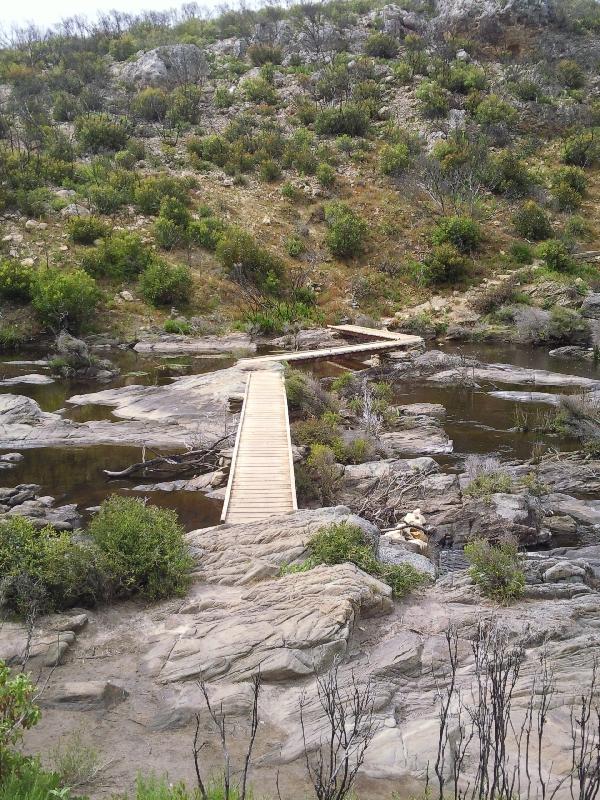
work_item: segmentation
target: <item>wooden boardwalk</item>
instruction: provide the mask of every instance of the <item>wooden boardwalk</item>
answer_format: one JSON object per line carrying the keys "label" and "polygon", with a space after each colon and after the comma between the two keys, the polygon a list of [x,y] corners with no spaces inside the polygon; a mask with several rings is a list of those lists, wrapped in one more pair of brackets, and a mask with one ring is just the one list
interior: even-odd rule
{"label": "wooden boardwalk", "polygon": [[240,360],[238,364],[249,371],[243,406],[239,423],[221,520],[229,524],[254,522],[272,516],[289,512],[297,509],[294,471],[285,385],[281,368],[261,369],[261,365],[270,362],[291,362],[333,358],[360,353],[372,353],[417,345],[423,341],[421,337],[356,326],[329,326],[343,333],[369,339],[370,341],[310,351],[286,352]]}
{"label": "wooden boardwalk", "polygon": [[297,509],[294,473],[285,387],[282,373],[278,371],[259,370],[249,373],[241,416],[239,423],[226,494],[221,520],[227,523],[251,522]]}

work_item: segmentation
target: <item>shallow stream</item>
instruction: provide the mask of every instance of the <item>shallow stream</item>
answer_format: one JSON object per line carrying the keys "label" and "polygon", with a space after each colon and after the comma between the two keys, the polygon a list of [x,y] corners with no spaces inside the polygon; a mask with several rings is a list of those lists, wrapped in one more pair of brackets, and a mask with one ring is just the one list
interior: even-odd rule
{"label": "shallow stream", "polygon": [[[446,409],[445,429],[454,443],[454,454],[436,459],[448,469],[457,469],[467,453],[495,454],[503,459],[522,460],[529,457],[534,443],[542,441],[549,446],[567,450],[575,448],[577,443],[563,438],[514,432],[516,407],[533,415],[547,412],[548,406],[524,405],[490,396],[488,387],[477,389],[438,386],[411,380],[398,385],[394,402],[405,404],[418,402],[441,403]],[[0,474],[0,485],[7,486],[25,483],[41,484],[42,493],[55,497],[57,504],[77,503],[81,510],[95,506],[112,493],[132,494],[131,487],[140,481],[108,480],[102,469],[118,470],[142,459],[140,447],[85,446],[23,449],[24,460],[15,467]],[[0,391],[29,396],[37,401],[44,411],[62,411],[67,417],[80,422],[103,419],[117,421],[109,407],[92,405],[70,408],[65,401],[72,395],[131,384],[157,385],[167,384],[180,374],[201,374],[225,368],[234,363],[232,358],[183,356],[177,357],[141,356],[130,350],[107,351],[106,356],[121,369],[121,374],[109,383],[56,379],[53,384],[0,386]],[[505,364],[582,376],[600,380],[600,367],[594,363],[565,361],[551,358],[545,350],[521,347],[480,345],[442,345],[439,349],[474,357],[483,362]],[[177,510],[187,530],[218,523],[222,502],[206,498],[201,492],[175,492],[144,492],[151,502]],[[42,354],[29,351],[10,357],[4,356],[0,362],[0,380],[34,373],[48,376],[50,370],[40,364],[18,363],[43,359]],[[363,365],[354,359],[336,362],[316,362],[308,368],[319,376],[338,374],[342,367],[358,369]],[[531,385],[501,385],[506,390],[533,389]],[[539,391],[561,393],[561,387],[539,387]]]}

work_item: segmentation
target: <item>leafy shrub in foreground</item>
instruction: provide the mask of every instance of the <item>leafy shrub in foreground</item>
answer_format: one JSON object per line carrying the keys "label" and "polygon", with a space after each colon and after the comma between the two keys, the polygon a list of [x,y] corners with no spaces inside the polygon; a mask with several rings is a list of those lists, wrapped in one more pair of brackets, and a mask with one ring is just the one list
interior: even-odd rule
{"label": "leafy shrub in foreground", "polygon": [[382,174],[390,176],[396,176],[406,170],[410,161],[410,154],[408,146],[404,143],[399,143],[391,145],[385,145],[381,150],[379,166]]}
{"label": "leafy shrub in foreground", "polygon": [[67,230],[71,241],[78,244],[90,245],[107,234],[107,225],[100,219],[93,216],[88,217],[74,217],[69,220],[67,224]]}
{"label": "leafy shrub in foreground", "polygon": [[27,518],[15,516],[0,522],[0,605],[20,615],[60,610],[78,604],[94,603],[97,598],[100,584],[94,568],[94,551],[74,542],[69,532],[57,532],[49,526],[39,530]]}
{"label": "leafy shrub in foreground", "polygon": [[523,196],[530,192],[535,181],[533,176],[525,163],[509,150],[504,150],[491,158],[485,177],[487,186],[495,193],[516,197]]}
{"label": "leafy shrub in foreground", "polygon": [[193,564],[185,543],[183,530],[174,511],[147,505],[142,499],[114,496],[103,502],[90,524],[89,533],[100,552],[102,568],[110,578],[115,593],[119,596],[138,594],[154,599],[182,594],[189,583],[188,572]]}
{"label": "leafy shrub in foreground", "polygon": [[216,249],[216,254],[223,267],[231,277],[249,281],[260,287],[267,289],[277,289],[284,270],[283,264],[280,259],[258,244],[251,234],[237,227],[230,227],[219,240]]}
{"label": "leafy shrub in foreground", "polygon": [[548,238],[552,235],[552,227],[548,216],[542,207],[533,201],[525,201],[520,207],[513,217],[513,224],[517,233],[524,238],[536,241]]}
{"label": "leafy shrub in foreground", "polygon": [[70,272],[64,272],[51,268],[46,268],[36,273],[32,288],[32,305],[41,322],[55,332],[64,327],[74,333],[79,331],[95,312],[100,300],[100,292],[94,279],[84,271],[77,269]]}
{"label": "leafy shrub in foreground", "polygon": [[555,306],[552,310],[546,333],[547,340],[554,344],[564,344],[585,345],[589,344],[591,336],[591,330],[589,321],[581,316],[577,311],[559,306]]}
{"label": "leafy shrub in foreground", "polygon": [[370,56],[376,58],[393,59],[397,56],[399,48],[397,39],[392,35],[381,32],[373,32],[368,37],[365,43],[364,48],[365,53]]}
{"label": "leafy shrub in foreground", "polygon": [[153,262],[143,272],[140,279],[140,289],[145,300],[155,306],[174,304],[184,304],[189,302],[193,284],[190,268],[184,265],[171,265],[164,262]]}
{"label": "leafy shrub in foreground", "polygon": [[183,203],[188,203],[188,192],[189,184],[186,180],[166,175],[160,175],[147,178],[141,181],[134,194],[134,202],[138,210],[145,214],[151,215],[155,215],[159,213],[161,203],[165,197],[170,197],[176,199]]}
{"label": "leafy shrub in foreground", "polygon": [[247,55],[254,66],[261,66],[268,63],[275,64],[281,64],[282,56],[281,48],[267,44],[259,44],[258,43],[250,46],[247,51]]}
{"label": "leafy shrub in foreground", "polygon": [[423,276],[426,282],[433,285],[446,284],[452,284],[465,278],[469,271],[469,263],[466,257],[451,243],[445,243],[434,247],[431,254],[425,259],[423,267]]}
{"label": "leafy shrub in foreground", "polygon": [[562,241],[555,239],[550,239],[543,243],[537,248],[537,252],[540,258],[544,260],[548,268],[560,272],[569,272],[573,270],[575,262],[565,245]]}
{"label": "leafy shrub in foreground", "polygon": [[138,235],[128,232],[117,232],[103,240],[97,248],[85,254],[82,260],[82,266],[85,271],[97,277],[104,277],[116,280],[130,280],[136,277],[148,267],[152,261],[153,256],[151,250],[146,246]]}
{"label": "leafy shrub in foreground", "polygon": [[464,551],[465,555],[471,566],[469,570],[471,577],[485,596],[503,603],[509,603],[522,596],[525,585],[525,576],[521,566],[521,559],[516,541],[511,538],[507,538],[495,545],[484,539],[476,539],[466,544]]}
{"label": "leafy shrub in foreground", "polygon": [[168,101],[168,97],[165,91],[159,88],[148,87],[139,92],[132,102],[132,110],[135,116],[149,122],[158,122],[164,119],[167,113]]}
{"label": "leafy shrub in foreground", "polygon": [[129,125],[121,119],[115,121],[108,115],[100,113],[77,118],[75,122],[75,137],[83,149],[88,152],[97,153],[104,150],[115,151],[123,149],[129,137]]}
{"label": "leafy shrub in foreground", "polygon": [[593,129],[588,131],[582,131],[574,134],[566,139],[563,146],[561,155],[563,163],[567,165],[583,167],[595,165],[600,159],[600,138],[596,130]]}
{"label": "leafy shrub in foreground", "polygon": [[23,265],[16,261],[12,260],[0,261],[0,298],[11,300],[18,302],[29,302],[31,298],[32,286],[35,273],[34,269],[29,266]]}
{"label": "leafy shrub in foreground", "polygon": [[[378,560],[371,545],[359,527],[346,522],[334,523],[319,530],[308,542],[309,557],[300,568],[302,571],[321,564],[328,564],[332,565],[350,562],[366,572],[382,580],[391,586],[396,597],[402,597],[425,582],[426,577],[409,564],[387,565]],[[283,571],[295,571],[293,569]]]}
{"label": "leafy shrub in foreground", "polygon": [[328,227],[326,235],[326,243],[332,254],[342,258],[353,257],[362,252],[368,229],[366,222],[359,217],[349,206],[341,202],[334,202],[325,207],[325,217]]}
{"label": "leafy shrub in foreground", "polygon": [[19,795],[14,791],[8,791],[6,784],[13,783],[10,772],[6,774],[8,770],[17,772],[26,771],[27,763],[21,755],[12,749],[22,741],[24,731],[28,730],[36,725],[40,717],[39,707],[35,704],[35,688],[26,674],[22,672],[13,675],[4,661],[0,660],[0,799],[3,795],[8,800],[20,800]]}
{"label": "leafy shrub in foreground", "polygon": [[585,75],[582,69],[578,63],[571,59],[564,59],[558,62],[557,69],[557,75],[562,84],[569,89],[575,89],[582,88],[585,84]]}
{"label": "leafy shrub in foreground", "polygon": [[329,108],[321,110],[315,117],[315,131],[321,135],[333,135],[364,136],[368,133],[370,124],[370,115],[364,107],[352,103],[348,103],[340,108]]}
{"label": "leafy shrub in foreground", "polygon": [[429,80],[423,80],[417,89],[415,93],[416,98],[420,101],[423,115],[430,118],[435,118],[446,117],[449,111],[450,103],[450,97],[449,92],[440,85],[437,81]]}
{"label": "leafy shrub in foreground", "polygon": [[475,113],[476,120],[481,124],[486,125],[496,125],[501,124],[510,125],[514,123],[517,117],[517,110],[511,105],[496,94],[490,94],[481,101],[477,106]]}
{"label": "leafy shrub in foreground", "polygon": [[477,250],[482,240],[482,233],[479,225],[472,218],[460,216],[453,216],[442,219],[438,224],[432,234],[432,242],[437,245],[448,243],[454,245],[459,252],[464,253],[470,253]]}

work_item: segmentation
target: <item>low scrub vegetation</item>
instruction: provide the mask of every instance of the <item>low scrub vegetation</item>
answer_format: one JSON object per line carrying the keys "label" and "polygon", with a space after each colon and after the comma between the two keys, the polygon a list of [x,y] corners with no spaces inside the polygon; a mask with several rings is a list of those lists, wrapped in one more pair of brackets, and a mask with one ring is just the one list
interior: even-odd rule
{"label": "low scrub vegetation", "polygon": [[518,545],[514,539],[506,537],[495,545],[484,539],[476,539],[466,544],[464,553],[471,566],[469,570],[471,576],[484,595],[503,604],[507,604],[516,600],[522,596],[525,585],[525,578],[522,568]]}

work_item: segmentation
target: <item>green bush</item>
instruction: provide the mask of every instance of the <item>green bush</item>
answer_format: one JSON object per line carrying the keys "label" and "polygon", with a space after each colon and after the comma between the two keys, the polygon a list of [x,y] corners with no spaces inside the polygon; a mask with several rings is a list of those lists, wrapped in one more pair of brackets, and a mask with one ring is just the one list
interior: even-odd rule
{"label": "green bush", "polygon": [[100,553],[102,568],[109,577],[116,596],[140,594],[151,599],[156,599],[183,594],[189,584],[189,572],[193,563],[186,546],[183,530],[174,511],[145,504],[143,499],[121,497],[115,495],[103,502],[98,512],[91,520],[88,532]]}
{"label": "green bush", "polygon": [[192,326],[186,320],[167,319],[164,324],[163,328],[166,333],[181,335],[190,335],[192,332]]}
{"label": "green bush", "polygon": [[490,94],[481,101],[477,106],[475,113],[475,117],[478,122],[483,125],[496,125],[500,124],[511,125],[516,121],[518,114],[515,108],[496,94]]}
{"label": "green bush", "polygon": [[231,147],[230,143],[222,136],[214,134],[202,137],[194,137],[189,140],[187,144],[187,148],[191,155],[200,160],[212,163],[220,167],[224,167],[230,157]]}
{"label": "green bush", "polygon": [[509,474],[499,471],[481,473],[471,480],[463,492],[469,496],[479,499],[488,499],[492,494],[499,493],[509,493],[513,487],[513,483]]}
{"label": "green bush", "polygon": [[276,105],[277,101],[277,93],[273,85],[268,81],[261,77],[253,78],[248,77],[243,83],[241,88],[246,100],[255,103],[264,103],[268,105]]}
{"label": "green bush", "polygon": [[0,799],[3,793],[6,800],[21,800],[16,791],[9,792],[7,785],[13,783],[13,788],[21,789],[13,782],[11,774],[6,775],[8,770],[17,772],[26,771],[27,761],[13,749],[21,742],[24,732],[34,727],[40,719],[40,711],[35,701],[36,688],[24,672],[19,672],[13,675],[4,661],[0,660]]}
{"label": "green bush", "polygon": [[517,543],[511,538],[507,538],[495,545],[484,539],[476,539],[466,544],[464,551],[465,555],[471,566],[469,571],[472,578],[485,596],[502,603],[509,603],[521,597],[525,587],[525,577]]}
{"label": "green bush", "polygon": [[149,87],[139,92],[132,102],[132,110],[135,116],[149,122],[158,122],[163,120],[166,116],[168,105],[168,96],[163,89]]}
{"label": "green bush", "polygon": [[524,242],[514,242],[511,246],[509,252],[513,261],[519,264],[527,265],[532,263],[534,256],[533,250],[531,246]]}
{"label": "green bush", "polygon": [[64,609],[74,605],[94,603],[101,590],[101,583],[95,568],[94,550],[73,542],[69,532],[57,532],[50,526],[40,529],[35,527],[30,520],[23,517],[13,516],[0,522],[0,574],[2,578],[0,589],[0,606],[26,617],[33,613],[42,613]]}
{"label": "green bush", "polygon": [[326,235],[326,244],[333,255],[343,258],[353,257],[358,255],[363,251],[368,229],[367,223],[363,220],[347,205],[341,202],[335,202],[327,205],[325,209],[325,217],[328,228]]}
{"label": "green bush", "polygon": [[575,266],[575,262],[565,245],[562,241],[555,239],[550,239],[541,244],[537,249],[538,256],[543,259],[547,267],[558,272],[572,272]]}
{"label": "green bush", "polygon": [[320,135],[346,135],[355,137],[364,136],[368,133],[370,125],[370,115],[364,107],[353,103],[347,103],[339,108],[330,108],[324,109],[317,113],[315,120],[315,131]]}
{"label": "green bush", "polygon": [[226,229],[226,225],[220,220],[209,215],[208,217],[192,221],[188,227],[188,235],[190,243],[203,247],[210,251],[215,251],[218,244]]}
{"label": "green bush", "polygon": [[90,274],[97,277],[106,277],[117,281],[130,280],[136,277],[149,266],[153,258],[152,252],[137,234],[126,232],[117,232],[105,239],[93,250],[85,254],[82,260],[83,269]]}
{"label": "green bush", "polygon": [[261,163],[259,174],[262,181],[268,182],[272,182],[279,179],[281,176],[281,169],[276,160],[268,158]]}
{"label": "green bush", "polygon": [[188,266],[182,265],[173,265],[157,261],[150,264],[141,275],[140,282],[140,290],[145,300],[155,306],[174,304],[185,304],[189,302],[193,286],[191,272]]}
{"label": "green bush", "polygon": [[332,411],[337,407],[333,398],[311,374],[287,367],[285,375],[285,381],[287,401],[290,410],[296,411],[316,417],[321,417],[327,410]]}
{"label": "green bush", "polygon": [[184,203],[173,197],[164,197],[161,203],[159,217],[154,225],[153,231],[157,244],[164,249],[169,249],[186,243],[188,239],[188,230],[192,219],[189,211]]}
{"label": "green bush", "polygon": [[434,245],[451,244],[461,253],[471,253],[479,248],[482,240],[482,233],[479,225],[472,218],[460,216],[453,216],[442,219],[435,228],[432,234],[432,241]]}
{"label": "green bush", "polygon": [[231,277],[250,281],[261,288],[276,290],[284,272],[283,262],[264,248],[260,246],[250,234],[237,227],[231,226],[220,239],[216,248],[216,255],[223,267]]}
{"label": "green bush", "polygon": [[13,767],[8,770],[0,784],[0,800],[53,800],[63,798],[67,800],[78,800],[75,796],[62,785],[60,778],[57,774],[44,771],[37,760],[28,759],[18,756],[14,761]]}
{"label": "green bush", "polygon": [[90,320],[100,301],[100,292],[94,279],[84,271],[78,269],[68,272],[64,272],[51,268],[46,268],[37,272],[32,287],[32,305],[41,323],[55,331],[65,327],[75,334]]}
{"label": "green bush", "polygon": [[585,84],[585,74],[578,63],[570,59],[563,59],[557,63],[557,76],[560,82],[566,87],[570,89],[577,89],[582,88]]}
{"label": "green bush", "polygon": [[186,205],[189,201],[188,192],[188,183],[184,180],[166,175],[160,175],[142,180],[134,193],[134,202],[138,210],[147,215],[158,215],[163,200],[168,197],[173,198]]}
{"label": "green bush", "polygon": [[97,153],[104,150],[111,151],[116,151],[124,148],[129,137],[130,131],[128,123],[122,119],[114,120],[106,114],[101,113],[77,118],[75,122],[75,137],[85,152]]}
{"label": "green bush", "polygon": [[[386,565],[377,559],[373,547],[368,541],[360,528],[347,522],[332,523],[332,524],[319,530],[309,541],[307,547],[309,555],[306,561],[301,565],[300,570],[310,569],[320,564],[334,565],[349,562],[354,564],[364,571],[382,580],[392,587],[395,596],[401,598],[427,581],[425,576],[409,564],[395,565]],[[294,571],[293,567],[282,571]]]}
{"label": "green bush", "polygon": [[537,241],[548,238],[552,235],[552,227],[548,216],[542,207],[533,201],[530,200],[523,203],[513,217],[513,224],[517,233],[524,238]]}
{"label": "green bush", "polygon": [[275,64],[281,64],[282,58],[282,52],[281,48],[267,44],[253,44],[247,49],[247,54],[251,62],[255,66],[261,66],[268,63]]}
{"label": "green bush", "polygon": [[336,173],[334,168],[330,165],[326,163],[320,163],[316,169],[316,178],[323,187],[330,187],[334,185],[336,178]]}
{"label": "green bush", "polygon": [[591,336],[591,329],[590,324],[587,319],[583,318],[577,311],[559,306],[555,306],[552,310],[546,334],[547,340],[554,344],[564,344],[585,345],[589,344]]}
{"label": "green bush", "polygon": [[415,93],[416,98],[420,101],[423,115],[430,118],[447,117],[450,105],[450,97],[449,92],[440,85],[437,81],[431,80],[423,80],[417,89]]}
{"label": "green bush", "polygon": [[195,125],[199,123],[200,119],[200,103],[202,100],[202,87],[191,84],[187,84],[172,91],[168,99],[168,103],[167,118],[175,125]]}
{"label": "green bush", "polygon": [[433,285],[448,284],[453,284],[462,280],[468,275],[469,269],[469,263],[465,256],[451,243],[445,243],[434,247],[432,252],[425,260],[423,266],[423,276],[426,282]]}
{"label": "green bush", "polygon": [[563,145],[561,155],[562,161],[567,165],[583,167],[596,165],[600,159],[600,140],[595,129],[587,131],[582,131],[574,134],[566,139]]}
{"label": "green bush", "polygon": [[517,197],[528,194],[531,190],[535,181],[533,176],[525,163],[509,150],[504,150],[492,157],[485,175],[487,185],[494,193]]}
{"label": "green bush", "polygon": [[487,81],[484,70],[480,67],[460,61],[457,61],[451,65],[448,75],[444,82],[444,86],[451,91],[466,94],[474,90],[483,90],[486,86]]}
{"label": "green bush", "polygon": [[397,39],[392,35],[377,31],[370,34],[367,39],[364,46],[364,50],[366,54],[374,58],[393,59],[397,56],[399,48]]}
{"label": "green bush", "polygon": [[107,225],[100,219],[93,216],[87,217],[74,217],[69,220],[66,227],[71,241],[77,244],[90,245],[107,234]]}
{"label": "green bush", "polygon": [[123,191],[108,185],[102,186],[94,186],[89,189],[87,193],[90,201],[95,210],[99,213],[104,214],[113,214],[126,203],[128,199]]}
{"label": "green bush", "polygon": [[552,194],[558,205],[561,210],[570,211],[576,210],[581,204],[587,189],[587,178],[585,172],[581,167],[573,166],[567,166],[554,170],[551,176],[551,188]]}
{"label": "green bush", "polygon": [[23,265],[16,261],[12,260],[2,260],[0,263],[0,298],[25,303],[31,301],[32,289],[35,273],[34,269],[29,266]]}
{"label": "green bush", "polygon": [[397,176],[406,170],[410,162],[410,154],[409,147],[404,143],[397,143],[399,144],[385,145],[382,149],[380,155],[379,167],[382,174],[390,176]]}

